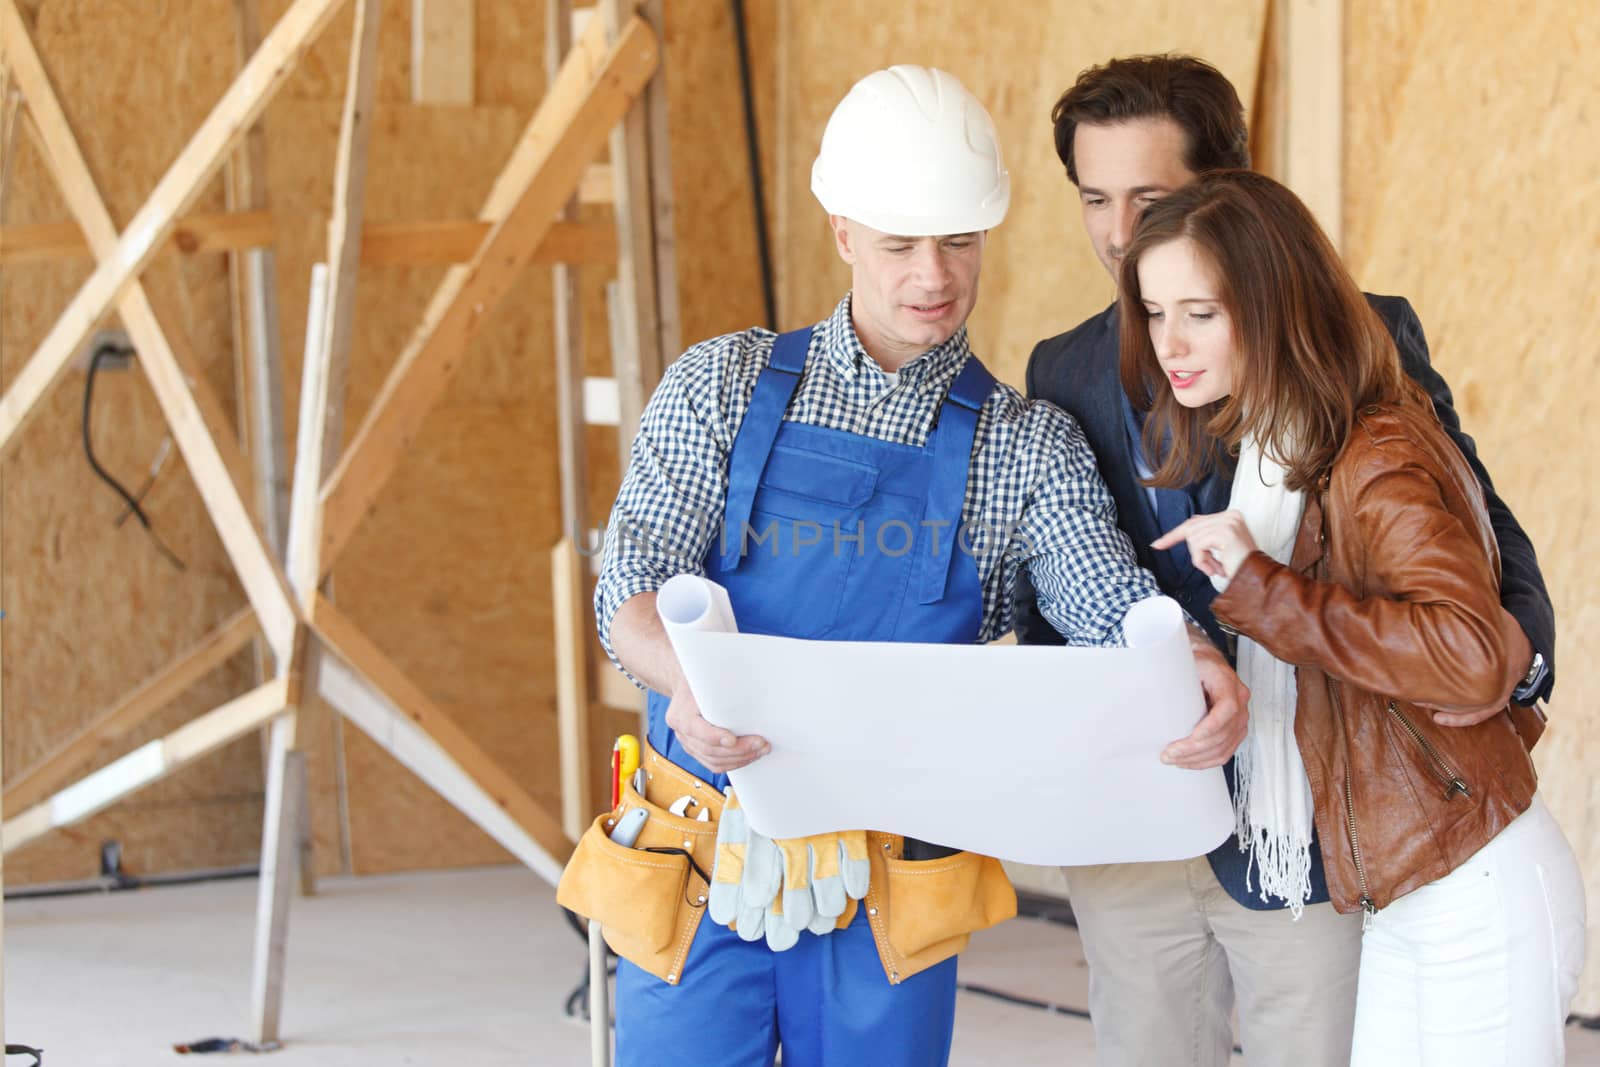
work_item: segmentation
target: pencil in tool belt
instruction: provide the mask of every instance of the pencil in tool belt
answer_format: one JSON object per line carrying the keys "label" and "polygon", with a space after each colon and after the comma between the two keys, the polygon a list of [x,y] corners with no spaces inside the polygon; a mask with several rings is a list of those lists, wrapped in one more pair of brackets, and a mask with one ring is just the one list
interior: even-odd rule
{"label": "pencil in tool belt", "polygon": [[611,760],[611,806],[614,810],[621,802],[621,782],[634,774],[640,764],[640,746],[636,736],[629,734],[622,734],[614,742]]}

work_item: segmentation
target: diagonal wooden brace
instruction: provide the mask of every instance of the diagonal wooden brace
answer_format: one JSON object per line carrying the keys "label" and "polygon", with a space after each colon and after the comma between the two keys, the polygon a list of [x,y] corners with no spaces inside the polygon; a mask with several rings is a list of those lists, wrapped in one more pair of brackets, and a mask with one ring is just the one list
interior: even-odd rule
{"label": "diagonal wooden brace", "polygon": [[48,831],[83,820],[136,791],[167,776],[231,742],[262,727],[285,710],[286,680],[279,677],[201,716],[160,739],[153,740],[6,821],[2,830],[5,853],[31,842]]}
{"label": "diagonal wooden brace", "polygon": [[[344,0],[294,0],[138,211],[113,250],[97,267],[0,401],[0,458],[7,454],[18,435],[36,413],[39,399],[50,389],[98,323],[162,247],[178,216],[191,206],[230,149],[255,120]],[[0,26],[0,48],[8,65],[14,62],[13,52],[21,46],[18,30],[26,31],[13,0],[0,4],[5,20]]]}
{"label": "diagonal wooden brace", "polygon": [[187,690],[193,683],[232,657],[259,632],[255,614],[247,607],[211,632],[167,666],[95,718],[89,725],[4,785],[4,806],[18,810],[34,805],[71,780],[71,774],[109,754],[108,749]]}
{"label": "diagonal wooden brace", "polygon": [[[398,729],[415,729],[444,755],[451,768],[440,767],[438,761],[407,763],[423,780],[463,810],[477,824],[553,885],[573,846],[559,824],[524,788],[475,742],[346,617],[319,595],[314,602],[311,626],[326,648],[347,666],[330,685],[331,662],[324,662],[322,694],[392,753],[400,742],[387,735]],[[481,802],[463,803],[460,779],[464,774],[466,791]],[[506,819],[515,831],[510,840],[498,826]],[[449,783],[437,771],[452,770]]]}
{"label": "diagonal wooden brace", "polygon": [[[293,633],[295,615],[282,574],[261,537],[239,488],[245,466],[218,402],[199,376],[192,354],[181,361],[161,327],[141,285],[130,275],[117,299],[118,308],[174,436],[275,655],[282,661]],[[126,242],[119,242],[111,218],[101,198],[14,0],[0,0],[0,39],[4,39],[5,56],[25,94],[62,193],[104,268]],[[29,365],[30,370],[47,352],[49,341]]]}

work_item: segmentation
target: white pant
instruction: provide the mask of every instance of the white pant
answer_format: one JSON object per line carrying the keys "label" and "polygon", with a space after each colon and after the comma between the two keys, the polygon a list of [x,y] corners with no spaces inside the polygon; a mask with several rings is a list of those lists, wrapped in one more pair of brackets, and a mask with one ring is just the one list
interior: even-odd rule
{"label": "white pant", "polygon": [[1455,871],[1403,897],[1376,914],[1362,941],[1352,1067],[1405,1067],[1411,1065],[1465,1067],[1541,1067],[1564,1062],[1563,1026],[1583,963],[1586,919],[1583,883],[1574,854],[1553,817],[1536,794],[1530,808]]}

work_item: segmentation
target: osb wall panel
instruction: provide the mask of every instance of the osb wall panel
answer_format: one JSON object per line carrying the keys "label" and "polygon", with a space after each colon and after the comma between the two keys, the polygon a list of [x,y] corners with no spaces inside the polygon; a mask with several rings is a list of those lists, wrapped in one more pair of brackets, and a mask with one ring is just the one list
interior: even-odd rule
{"label": "osb wall panel", "polygon": [[1013,185],[1010,214],[987,239],[979,298],[970,331],[975,350],[998,377],[1020,387],[1031,346],[1106,306],[1115,290],[1083,234],[1075,192],[1054,152],[1049,110],[1082,69],[1122,54],[1181,50],[1203,56],[1224,71],[1247,101],[1253,96],[1264,9],[1262,0],[1240,0],[1202,5],[1169,1],[1136,5],[1045,0],[1009,5],[979,18],[960,0],[917,0],[892,6],[851,4],[840,0],[787,0],[780,8],[778,75],[780,104],[780,228],[783,238],[781,319],[790,329],[826,316],[849,285],[848,269],[838,260],[823,212],[809,191],[810,170],[828,115],[853,82],[871,71],[897,62],[929,65],[951,71],[987,106],[996,124]]}
{"label": "osb wall panel", "polygon": [[[162,537],[187,566],[179,573],[133,520],[115,526],[122,502],[90,473],[79,442],[85,374],[74,370],[52,392],[5,466],[4,506],[4,771],[13,776],[67,738],[244,602],[181,459],[174,454],[144,503]],[[106,48],[107,41],[154,43],[158,31],[145,4],[55,2],[39,7],[36,40],[114,219],[124,221],[135,211],[226,82],[226,24],[197,25],[201,4],[167,3],[167,15],[195,32],[172,43],[167,62],[151,64],[142,48]],[[135,873],[249,863],[256,857],[260,815],[261,763],[259,744],[249,737],[97,817],[8,856],[7,875],[12,884],[83,877],[98,873],[98,844],[114,838],[123,844],[126,869]],[[225,276],[220,258],[162,260],[146,275],[146,287],[165,326],[186,337],[206,369],[210,385],[226,397],[232,391]],[[93,439],[100,460],[127,486],[139,486],[168,429],[140,371],[103,371],[96,380]],[[90,271],[83,263],[10,265],[0,277],[0,377],[10,383]],[[55,222],[69,217],[34,147],[23,137],[5,201],[7,223]],[[125,751],[242,692],[250,680],[248,657],[241,655],[125,741]],[[221,200],[214,190],[201,199],[200,210],[217,210]]]}
{"label": "osb wall panel", "polygon": [[[1347,7],[1346,253],[1357,276],[1369,289],[1409,296],[1426,327],[1435,362],[1454,388],[1458,409],[1500,491],[1529,532],[1557,609],[1559,675],[1549,729],[1536,753],[1542,792],[1579,854],[1591,901],[1600,900],[1600,782],[1592,772],[1600,752],[1600,720],[1592,695],[1600,690],[1600,573],[1591,526],[1600,481],[1593,464],[1600,413],[1593,384],[1600,368],[1600,259],[1600,89],[1583,59],[1600,49],[1600,18],[1558,4],[1511,9],[1478,0],[1465,7],[1351,0]],[[1600,924],[1591,918],[1588,967],[1576,1011],[1600,1013]]]}
{"label": "osb wall panel", "polygon": [[[683,0],[667,3],[666,53],[678,264],[684,346],[725,333],[765,324],[752,188],[749,173],[735,31],[728,4]],[[774,67],[778,5],[765,0],[745,4],[758,140],[763,153],[769,236],[776,210],[773,164],[777,154],[778,109]]]}

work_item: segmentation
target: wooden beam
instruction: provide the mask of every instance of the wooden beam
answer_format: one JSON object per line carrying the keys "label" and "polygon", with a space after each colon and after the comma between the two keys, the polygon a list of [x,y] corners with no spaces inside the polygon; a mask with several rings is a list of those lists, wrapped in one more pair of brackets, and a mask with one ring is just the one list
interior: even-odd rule
{"label": "wooden beam", "polygon": [[1342,248],[1343,140],[1343,0],[1290,0],[1288,26],[1289,115],[1287,125],[1286,182],[1305,202],[1337,248]]}
{"label": "wooden beam", "polygon": [[[226,415],[204,380],[202,369],[186,344],[173,345],[131,270],[115,288],[104,282],[108,301],[114,299],[180,450],[270,644],[281,660],[292,634],[295,617],[280,573],[241,497],[241,480],[246,478],[243,457],[227,428]],[[145,230],[170,228],[171,219],[133,223],[127,239],[119,240],[14,0],[0,0],[0,39],[47,148],[47,158],[66,202],[102,261],[93,278],[110,278],[103,269]],[[3,410],[41,359],[51,362],[49,338],[0,402]],[[58,337],[71,309],[50,336]],[[171,170],[157,192],[170,185]]]}
{"label": "wooden beam", "polygon": [[474,96],[475,13],[473,0],[412,0],[411,97],[413,103],[466,106],[472,104]]}
{"label": "wooden beam", "polygon": [[594,625],[583,564],[570,537],[563,537],[551,552],[555,649],[558,740],[563,827],[568,837],[577,840],[596,808],[590,768],[590,695],[588,691],[587,639]]}
{"label": "wooden beam", "polygon": [[324,262],[312,266],[308,300],[294,476],[291,493],[289,538],[286,548],[286,567],[288,581],[304,615],[309,610],[318,579],[317,534],[321,512],[319,497],[322,460],[328,427],[327,412],[329,382],[326,321],[329,269]]}
{"label": "wooden beam", "polygon": [[[676,267],[675,214],[672,183],[666,64],[662,64],[646,87],[644,101],[649,150],[650,191],[653,229],[660,363],[650,384],[653,390],[666,366],[682,352],[681,317]],[[646,0],[643,13],[659,36],[665,37],[663,0]]]}
{"label": "wooden beam", "polygon": [[1269,3],[1259,62],[1257,91],[1252,114],[1251,147],[1254,167],[1287,185],[1304,201],[1337,248],[1343,248],[1343,0],[1273,0]]}
{"label": "wooden beam", "polygon": [[[275,238],[272,215],[264,209],[233,212],[190,215],[179,221],[158,254],[191,256],[233,251],[271,245]],[[72,222],[60,222],[0,227],[0,266],[91,258],[92,252],[78,225]]]}
{"label": "wooden beam", "polygon": [[[392,222],[368,224],[363,233],[361,263],[368,266],[447,264],[470,263],[493,229],[492,224],[474,220],[451,221]],[[561,221],[554,223],[531,257],[530,262],[539,266],[566,263],[610,265],[616,261],[615,229],[608,223]]]}
{"label": "wooden beam", "polygon": [[235,740],[261,727],[284,710],[286,681],[279,677],[205,714],[160,739],[153,740],[3,823],[3,849],[6,854],[32,841],[47,832],[88,818],[128,795],[167,776]]}
{"label": "wooden beam", "polygon": [[[57,380],[100,321],[159,250],[180,215],[195,201],[230,149],[267,104],[343,0],[294,0],[244,69],[226,91],[134,217],[112,251],[99,264],[0,400],[0,458],[4,457],[37,412],[38,402]],[[0,47],[9,66],[28,31],[13,0],[0,2]]]}
{"label": "wooden beam", "polygon": [[[571,266],[563,262],[552,269],[552,312],[555,336],[556,390],[560,490],[562,527],[566,538],[582,537],[586,527],[588,468],[583,412],[582,311],[578,272]],[[572,42],[572,13],[570,0],[550,0],[546,9],[546,68],[552,85]],[[560,213],[563,220],[576,220],[578,209],[576,198],[569,200]],[[613,240],[612,249],[615,253],[615,227],[606,227]]]}
{"label": "wooden beam", "polygon": [[[286,681],[286,713],[273,722],[267,741],[261,860],[251,974],[252,1037],[258,1044],[279,1040],[285,953],[293,882],[296,870],[306,871],[298,861],[297,836],[308,805],[303,753],[298,750],[300,712],[305,703],[306,657],[318,644],[304,627],[298,627],[291,655],[280,659],[277,668]],[[321,455],[323,384],[327,368],[325,347],[328,270],[325,263],[313,264],[307,308],[294,489],[291,500],[285,562],[291,589],[295,590],[295,566],[303,541],[297,538],[298,523],[305,523],[305,486],[311,486],[310,498],[315,504],[315,474]]]}
{"label": "wooden beam", "polygon": [[[554,883],[573,845],[558,822],[353,624],[319,595],[310,623],[327,648],[346,664],[341,680],[329,684],[335,672],[334,660],[324,660],[321,692],[353,721],[534,870]],[[406,753],[435,748],[438,756],[412,757]],[[367,696],[351,695],[365,687]]]}
{"label": "wooden beam", "polygon": [[[567,835],[576,841],[595,806],[590,766],[590,719],[585,612],[582,607],[586,573],[574,542],[587,530],[588,465],[584,413],[584,367],[582,337],[582,308],[578,270],[563,263],[552,269],[552,283],[560,491],[563,537],[551,554],[555,628],[558,738],[562,824]],[[572,45],[573,23],[571,0],[549,0],[546,10],[546,71],[551,85]],[[576,196],[563,207],[562,219],[577,219],[578,205]]]}
{"label": "wooden beam", "polygon": [[237,613],[100,714],[85,727],[7,783],[4,792],[5,805],[20,810],[38,803],[68,782],[74,773],[103,759],[117,743],[201,679],[243,649],[260,630],[253,612],[249,608]]}
{"label": "wooden beam", "polygon": [[[367,223],[362,230],[360,262],[362,266],[447,265],[470,262],[493,227],[479,220],[428,220]],[[185,255],[237,252],[274,245],[276,228],[269,212],[248,212],[188,216],[179,224],[163,252]],[[0,267],[90,258],[92,254],[76,223],[66,222],[0,227]],[[616,229],[608,222],[561,221],[554,224],[529,261],[537,266],[563,263],[608,265],[616,263]]]}
{"label": "wooden beam", "polygon": [[[339,449],[354,318],[382,0],[355,0],[348,70],[335,163],[326,264],[314,268],[313,299],[308,306],[306,355],[286,562],[291,590],[305,607],[318,582],[316,523],[320,510],[318,490]],[[314,720],[320,709],[308,706],[306,685],[314,704],[323,659],[320,646],[302,626],[288,667],[290,712],[274,724],[269,743],[267,784],[252,982],[254,1037],[259,1044],[279,1040],[289,908],[298,847],[303,888],[313,888],[310,841],[299,837],[309,806],[297,730],[300,715]],[[317,287],[325,286],[325,299],[317,299]]]}
{"label": "wooden beam", "polygon": [[329,274],[328,306],[323,347],[327,365],[324,396],[318,416],[324,421],[320,452],[305,459],[316,461],[315,483],[319,486],[331,470],[340,450],[361,248],[372,110],[374,102],[381,4],[378,0],[358,0],[345,99],[336,154],[332,212],[329,219],[327,259]]}
{"label": "wooden beam", "polygon": [[[266,540],[273,557],[282,561],[288,522],[287,456],[283,407],[283,372],[280,339],[276,252],[268,247],[250,247],[229,255],[230,315],[234,346],[235,390],[239,432],[251,464],[253,497]],[[264,124],[259,118],[244,135],[226,166],[224,187],[227,209],[266,216],[269,243],[271,227],[266,186],[268,173]],[[260,15],[257,0],[233,0],[237,63],[242,68],[261,44]],[[256,670],[258,681],[269,673],[258,645]]]}
{"label": "wooden beam", "polygon": [[1281,0],[1266,0],[1258,52],[1255,91],[1247,111],[1250,160],[1254,170],[1281,181],[1283,176],[1282,149],[1284,116],[1283,111],[1286,82],[1282,69]]}
{"label": "wooden beam", "polygon": [[613,169],[609,163],[592,163],[585,171],[578,188],[579,203],[586,205],[610,205],[614,203],[614,180]]}
{"label": "wooden beam", "polygon": [[[18,104],[20,97],[14,93],[9,65],[3,62],[4,56],[0,54],[0,189],[9,188],[15,156],[13,137],[20,114]],[[0,848],[0,1047],[4,1044],[5,1025],[4,994],[4,871],[3,848]],[[0,755],[4,752],[3,736],[4,710],[4,650],[7,627],[0,625]],[[0,465],[0,575],[4,575],[4,535],[5,501],[4,465]],[[0,825],[3,825],[5,805],[4,794],[0,791]],[[0,787],[4,787],[3,758],[0,758]],[[0,223],[3,223],[3,210],[0,210]]]}
{"label": "wooden beam", "polygon": [[553,819],[539,810],[560,848],[552,847],[550,833],[541,837],[529,833],[525,825],[503,806],[504,797],[495,795],[390,698],[366,684],[357,672],[337,657],[327,659],[320,678],[321,694],[382,748],[537,875],[555,886],[571,849]]}
{"label": "wooden beam", "polygon": [[298,862],[297,833],[307,797],[304,752],[283,750],[284,736],[274,729],[270,739],[266,799],[252,971],[252,1035],[257,1044],[279,1041],[287,936],[287,909]]}
{"label": "wooden beam", "polygon": [[466,349],[555,221],[555,214],[576,189],[588,160],[598,152],[610,127],[621,117],[658,62],[658,43],[646,24],[636,19],[629,23],[615,47],[607,48],[600,33],[590,33],[573,49],[490,193],[480,218],[495,225],[470,267],[451,269],[436,293],[410,343],[404,349],[325,489],[322,566],[329,569],[375,500],[436,399],[462,361]]}
{"label": "wooden beam", "polygon": [[612,666],[609,661],[601,660],[590,688],[600,704],[612,708],[638,710],[643,704],[643,693],[623,674]]}
{"label": "wooden beam", "polygon": [[[619,456],[627,456],[647,399],[660,377],[663,364],[654,259],[654,217],[650,187],[648,130],[645,107],[639,100],[611,131],[609,157],[612,167],[618,247],[618,264],[615,293],[618,304],[613,319],[612,363],[619,390],[621,416],[618,425]],[[636,0],[599,0],[598,9],[609,40],[615,40],[637,5]]]}
{"label": "wooden beam", "polygon": [[166,419],[250,603],[260,619],[262,632],[280,664],[287,656],[297,618],[281,568],[268,549],[262,535],[222,459],[190,387],[191,378],[169,352],[140,348],[141,363]]}

